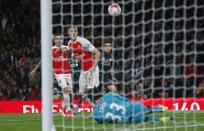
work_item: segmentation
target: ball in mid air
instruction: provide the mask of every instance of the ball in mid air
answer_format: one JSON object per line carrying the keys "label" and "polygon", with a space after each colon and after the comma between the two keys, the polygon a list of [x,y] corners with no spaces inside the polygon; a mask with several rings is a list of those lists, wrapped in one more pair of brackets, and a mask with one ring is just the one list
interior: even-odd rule
{"label": "ball in mid air", "polygon": [[112,3],[110,6],[109,4],[108,11],[111,16],[116,16],[120,15],[121,11],[121,9],[120,5],[116,3]]}

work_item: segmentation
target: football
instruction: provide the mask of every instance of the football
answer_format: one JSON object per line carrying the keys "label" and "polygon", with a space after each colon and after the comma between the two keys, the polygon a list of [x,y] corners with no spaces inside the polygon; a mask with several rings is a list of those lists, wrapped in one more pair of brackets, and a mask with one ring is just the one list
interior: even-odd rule
{"label": "football", "polygon": [[109,4],[108,11],[111,16],[116,16],[120,15],[121,11],[121,9],[120,5],[116,3],[112,3],[110,6]]}

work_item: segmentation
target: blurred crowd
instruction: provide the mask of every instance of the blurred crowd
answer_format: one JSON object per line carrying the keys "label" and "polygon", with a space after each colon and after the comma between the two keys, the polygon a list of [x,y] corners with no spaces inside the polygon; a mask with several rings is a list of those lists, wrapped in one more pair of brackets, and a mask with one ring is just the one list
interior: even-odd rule
{"label": "blurred crowd", "polygon": [[[120,91],[133,98],[168,97],[204,97],[204,45],[204,22],[204,1],[198,1],[198,3],[175,1],[165,1],[165,5],[163,0],[155,0],[155,4],[151,1],[131,1],[124,3],[117,1],[121,6],[124,12],[119,16],[114,18],[108,15],[106,8],[111,2],[102,3],[98,2],[93,3],[86,1],[83,3],[74,4],[65,0],[63,5],[55,0],[53,3],[53,33],[61,32],[67,37],[67,29],[70,24],[77,24],[80,28],[80,34],[93,42],[97,48],[102,47],[103,39],[109,37],[113,39],[113,52],[115,76],[119,81]],[[0,1],[0,49],[1,53],[0,60],[0,100],[35,100],[41,98],[41,74],[40,70],[35,78],[30,79],[30,72],[40,60],[40,4],[38,0],[11,0],[7,1]],[[74,75],[75,86],[77,86],[78,74]],[[57,94],[59,92],[58,87],[53,91]],[[183,7],[184,5],[189,8],[171,8],[174,7]],[[141,12],[143,6],[146,11]],[[80,15],[82,11],[85,15]],[[77,72],[78,68],[73,69]],[[98,14],[94,15],[90,12]],[[65,15],[58,15],[62,13]]]}
{"label": "blurred crowd", "polygon": [[0,45],[1,43],[0,50],[1,54],[0,59],[0,100],[31,100],[40,99],[40,75],[39,73],[35,79],[30,79],[29,75],[31,70],[35,64],[39,61],[40,57],[40,27],[39,6],[39,2],[22,0],[20,1],[10,0],[12,1],[1,1],[0,4]]}

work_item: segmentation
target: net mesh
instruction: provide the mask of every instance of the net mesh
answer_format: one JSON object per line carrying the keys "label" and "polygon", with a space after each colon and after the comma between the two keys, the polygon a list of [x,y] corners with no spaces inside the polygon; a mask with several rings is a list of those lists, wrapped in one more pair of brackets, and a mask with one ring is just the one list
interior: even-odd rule
{"label": "net mesh", "polygon": [[[69,26],[74,24],[78,26],[80,30],[79,34],[88,39],[93,43],[95,47],[100,48],[105,38],[113,38],[113,49],[112,53],[114,61],[114,66],[115,74],[121,86],[120,91],[129,97],[138,98],[185,98],[189,97],[194,98],[199,97],[203,97],[202,87],[204,83],[203,74],[204,69],[203,64],[204,49],[203,45],[204,39],[204,0],[135,0],[123,1],[119,0],[111,1],[90,0],[92,1],[80,0],[53,0],[52,4],[53,10],[53,33],[62,33],[68,39],[67,31]],[[99,126],[93,121],[87,124],[88,115],[84,112],[67,122],[65,118],[56,118],[61,120],[61,122],[58,121],[55,125],[57,129],[63,127],[63,130],[99,130],[118,129],[116,124]],[[115,17],[108,15],[108,6],[113,2],[118,3],[121,7],[122,11],[121,15]],[[123,125],[120,130],[140,127],[146,130],[151,130],[159,128],[166,130],[170,126],[160,125],[154,125],[151,127],[133,124],[128,126]],[[73,75],[74,83],[74,91],[77,92],[78,88],[78,82],[79,70],[75,62],[73,65],[75,74]],[[187,112],[185,112],[181,119],[182,119],[185,126],[186,131],[189,125],[187,121]],[[196,130],[196,124],[197,119],[195,113],[190,125],[195,123],[195,128],[192,130]],[[180,108],[180,105],[174,104],[175,109]],[[173,113],[174,117],[177,117],[177,112]],[[176,124],[175,120],[172,125],[173,126],[177,125]],[[187,110],[184,106],[182,110]],[[179,130],[176,128],[171,128],[174,130]]]}

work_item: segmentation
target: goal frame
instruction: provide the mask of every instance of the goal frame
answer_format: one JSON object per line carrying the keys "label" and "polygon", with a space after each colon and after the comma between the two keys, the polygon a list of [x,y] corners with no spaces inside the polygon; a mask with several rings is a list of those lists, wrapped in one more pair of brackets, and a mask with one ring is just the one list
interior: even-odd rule
{"label": "goal frame", "polygon": [[43,110],[42,117],[42,131],[50,131],[54,129],[53,126],[52,104],[52,98],[53,94],[52,87],[53,82],[52,65],[52,51],[51,53],[52,45],[52,1],[50,0],[42,0],[40,1],[41,17],[41,55],[42,55],[41,59],[42,75],[41,73],[42,81],[42,112]]}

